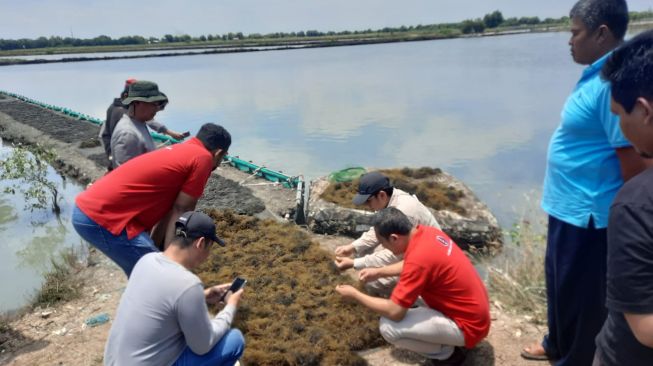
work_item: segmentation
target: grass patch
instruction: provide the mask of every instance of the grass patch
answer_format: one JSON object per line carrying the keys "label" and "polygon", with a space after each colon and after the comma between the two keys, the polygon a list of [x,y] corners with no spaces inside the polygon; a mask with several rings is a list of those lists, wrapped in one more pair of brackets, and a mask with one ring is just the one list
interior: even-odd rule
{"label": "grass patch", "polygon": [[[447,186],[436,181],[437,177],[443,173],[439,168],[422,167],[415,169],[409,168],[380,170],[380,172],[387,176],[395,187],[417,196],[420,201],[426,206],[438,210],[442,210],[447,209],[458,213],[462,215],[466,215],[466,210],[457,203],[464,195],[463,191]],[[362,209],[367,209],[367,206],[357,206],[353,205],[352,200],[358,190],[359,178],[349,182],[332,182],[320,197],[326,201],[331,202],[343,207]]]}
{"label": "grass patch", "polygon": [[321,249],[308,235],[293,225],[237,215],[229,211],[214,211],[210,213],[216,223],[219,235],[225,239],[227,246],[214,248],[209,260],[198,269],[198,274],[207,285],[229,282],[238,275],[248,279],[243,301],[240,305],[234,326],[244,332],[247,345],[242,362],[248,365],[365,365],[365,361],[353,352],[385,344],[378,331],[378,316],[357,304],[343,301],[334,289],[337,284],[354,282],[349,276],[340,274],[333,264],[331,254]]}
{"label": "grass patch", "polygon": [[58,303],[70,301],[76,299],[80,296],[80,291],[81,284],[79,284],[74,276],[78,269],[77,256],[71,249],[63,253],[59,260],[51,259],[52,268],[45,276],[45,281],[31,304],[35,307],[46,307],[54,305]]}
{"label": "grass patch", "polygon": [[506,245],[503,253],[487,266],[489,277],[489,291],[494,299],[499,302],[502,307],[518,313],[528,314],[532,317],[532,321],[537,324],[546,324],[547,305],[544,262],[546,243],[546,237],[528,221],[524,220],[520,223],[515,225],[509,234],[511,238],[510,244]]}

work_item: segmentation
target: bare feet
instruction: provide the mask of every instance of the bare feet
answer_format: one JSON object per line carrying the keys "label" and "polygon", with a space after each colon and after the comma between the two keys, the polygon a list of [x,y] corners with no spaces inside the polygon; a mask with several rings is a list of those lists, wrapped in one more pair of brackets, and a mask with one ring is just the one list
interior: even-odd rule
{"label": "bare feet", "polygon": [[525,347],[524,347],[521,353],[522,357],[529,360],[550,360],[543,346],[539,343],[534,343],[530,345]]}

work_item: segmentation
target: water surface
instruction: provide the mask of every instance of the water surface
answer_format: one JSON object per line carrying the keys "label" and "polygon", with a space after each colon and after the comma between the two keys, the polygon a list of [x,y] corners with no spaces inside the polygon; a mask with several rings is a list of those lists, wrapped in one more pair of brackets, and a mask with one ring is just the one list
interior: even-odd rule
{"label": "water surface", "polygon": [[0,88],[103,118],[110,101],[121,92],[124,80],[131,77],[156,81],[172,102],[156,117],[174,130],[196,132],[204,122],[219,122],[231,130],[234,140],[230,153],[292,175],[302,174],[310,179],[350,166],[380,167],[425,166],[441,167],[465,181],[493,210],[505,226],[520,216],[524,196],[539,190],[543,177],[548,140],[559,121],[560,109],[583,69],[570,59],[566,33],[541,33],[499,37],[488,37],[297,50],[18,66],[0,67]]}
{"label": "water surface", "polygon": [[[63,198],[60,202],[62,212],[59,218],[49,209],[31,211],[27,204],[24,196],[18,192],[14,195],[5,193],[4,189],[16,182],[7,180],[0,181],[0,275],[2,279],[0,287],[0,314],[20,307],[29,302],[41,286],[44,274],[51,269],[52,260],[59,260],[61,252],[69,248],[82,256],[86,249],[70,222],[75,195],[81,191],[81,186],[63,180],[53,169],[49,167],[48,178],[59,185]],[[0,139],[0,159],[5,159],[12,151],[11,146],[3,145]]]}

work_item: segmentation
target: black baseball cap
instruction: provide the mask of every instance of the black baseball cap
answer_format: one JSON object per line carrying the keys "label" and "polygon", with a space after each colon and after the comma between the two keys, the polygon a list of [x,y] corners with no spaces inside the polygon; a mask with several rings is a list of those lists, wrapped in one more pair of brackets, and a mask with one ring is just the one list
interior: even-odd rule
{"label": "black baseball cap", "polygon": [[365,203],[370,196],[378,192],[383,189],[392,187],[391,186],[389,179],[385,176],[379,172],[375,171],[366,174],[361,177],[358,188],[358,192],[351,202],[356,205],[361,205]]}
{"label": "black baseball cap", "polygon": [[225,246],[225,242],[216,235],[216,228],[212,219],[207,215],[201,212],[193,211],[188,211],[178,218],[175,225],[177,235],[193,238],[205,237],[217,243],[222,246]]}

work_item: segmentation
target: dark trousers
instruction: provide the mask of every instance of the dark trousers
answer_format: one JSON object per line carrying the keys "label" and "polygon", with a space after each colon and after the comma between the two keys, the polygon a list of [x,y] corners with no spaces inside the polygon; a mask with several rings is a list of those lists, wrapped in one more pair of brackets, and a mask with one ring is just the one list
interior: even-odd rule
{"label": "dark trousers", "polygon": [[607,229],[595,229],[592,219],[587,229],[570,225],[549,215],[548,233],[545,266],[548,303],[548,322],[549,334],[545,336],[542,344],[550,357],[556,360],[556,366],[592,366],[595,350],[595,340],[607,316],[607,310],[605,306],[606,294],[607,250]]}

